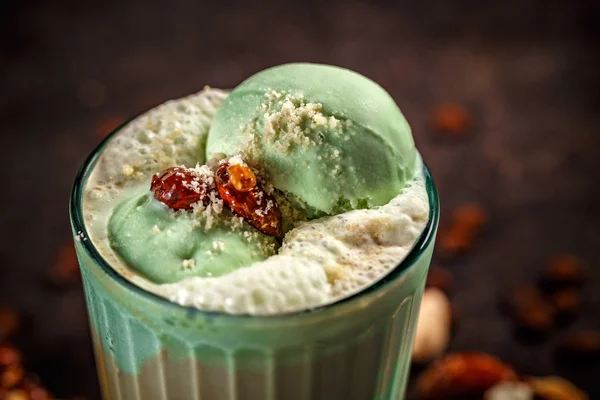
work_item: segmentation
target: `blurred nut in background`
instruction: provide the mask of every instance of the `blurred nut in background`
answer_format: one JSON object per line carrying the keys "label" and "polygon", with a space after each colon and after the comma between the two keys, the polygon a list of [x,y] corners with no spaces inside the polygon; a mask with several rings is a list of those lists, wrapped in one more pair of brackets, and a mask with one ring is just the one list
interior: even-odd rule
{"label": "blurred nut in background", "polygon": [[452,136],[459,137],[467,132],[471,125],[471,116],[468,110],[463,105],[452,103],[447,103],[445,104],[440,104],[434,111],[434,124],[437,131],[441,133],[448,134]]}
{"label": "blurred nut in background", "polygon": [[530,385],[524,382],[514,381],[505,381],[497,384],[485,392],[484,400],[533,400],[533,391]]}
{"label": "blurred nut in background", "polygon": [[513,321],[518,329],[527,333],[543,334],[547,334],[551,332],[555,325],[555,318],[556,314],[555,310],[549,302],[545,299],[540,291],[532,284],[523,283],[515,286],[508,290],[504,295],[503,303]]}
{"label": "blurred nut in background", "polygon": [[533,378],[528,382],[531,384],[536,399],[543,400],[589,400],[588,395],[575,386],[570,382],[562,378],[554,376],[548,376],[550,377],[538,378]]}
{"label": "blurred nut in background", "polygon": [[451,353],[432,363],[419,377],[417,383],[417,392],[420,399],[425,400],[462,400],[472,398],[481,398],[486,391],[500,382],[516,379],[516,375],[512,368],[495,357],[484,353]]}
{"label": "blurred nut in background", "polygon": [[470,250],[473,246],[477,237],[488,221],[488,217],[486,212],[480,204],[472,203],[468,203],[457,207],[453,210],[450,216],[450,224],[440,229],[438,243],[439,249],[442,255],[447,257],[464,253]]}
{"label": "blurred nut in background", "polygon": [[551,259],[547,268],[542,273],[540,277],[540,283],[545,289],[552,290],[571,286],[578,287],[584,283],[588,275],[587,271],[581,259],[573,255],[564,254],[555,256]]}
{"label": "blurred nut in background", "polygon": [[429,361],[443,354],[447,347],[450,340],[452,311],[450,302],[445,294],[440,289],[434,288],[429,288],[425,290],[421,303],[413,349],[412,359],[414,362],[421,363]]}
{"label": "blurred nut in background", "polygon": [[463,226],[472,233],[475,234],[482,230],[488,221],[487,213],[480,204],[472,203],[468,203],[457,207],[453,211],[451,215],[451,220],[452,224]]}
{"label": "blurred nut in background", "polygon": [[440,229],[438,234],[439,236],[438,240],[439,252],[443,257],[450,257],[466,253],[473,247],[473,237],[467,230],[463,230],[461,226],[451,226],[449,227],[445,227]]}

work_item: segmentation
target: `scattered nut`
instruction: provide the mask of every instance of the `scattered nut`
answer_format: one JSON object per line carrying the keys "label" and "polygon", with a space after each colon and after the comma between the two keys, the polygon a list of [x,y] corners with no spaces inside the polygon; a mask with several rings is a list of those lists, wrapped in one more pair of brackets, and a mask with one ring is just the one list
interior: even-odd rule
{"label": "scattered nut", "polygon": [[547,268],[542,273],[540,277],[540,283],[545,289],[554,290],[566,287],[579,287],[584,283],[587,277],[587,271],[582,262],[579,258],[573,255],[564,254],[562,255],[557,255],[551,259]]}
{"label": "scattered nut", "polygon": [[589,400],[588,395],[575,386],[570,382],[560,377],[553,376],[542,378],[532,378],[529,382],[531,385],[536,399],[545,400]]}
{"label": "scattered nut", "polygon": [[430,267],[426,283],[426,288],[436,288],[448,294],[451,289],[453,285],[453,277],[451,273],[446,269],[438,266]]}
{"label": "scattered nut", "polygon": [[484,400],[533,400],[533,391],[530,385],[526,383],[517,381],[505,381],[497,384],[485,392]]}
{"label": "scattered nut", "polygon": [[473,247],[473,236],[469,231],[464,229],[460,226],[452,226],[448,227],[440,228],[438,238],[437,247],[443,256],[450,257],[468,252]]}
{"label": "scattered nut", "polygon": [[504,303],[517,328],[527,333],[544,334],[548,333],[554,328],[556,314],[554,309],[544,298],[541,293],[534,285],[528,284],[521,284],[512,288],[505,294]]}
{"label": "scattered nut", "polygon": [[442,133],[450,134],[453,136],[460,136],[467,131],[471,124],[471,117],[466,108],[458,104],[442,104],[437,107],[434,112],[434,123],[437,130]]}
{"label": "scattered nut", "polygon": [[516,376],[514,370],[493,356],[482,353],[454,353],[436,361],[423,372],[417,382],[417,391],[421,400],[460,400],[472,397],[481,397],[490,388],[500,382],[508,380],[514,380]]}
{"label": "scattered nut", "polygon": [[488,220],[487,212],[479,204],[473,203],[466,203],[454,209],[451,215],[451,220],[453,224],[462,226],[469,230],[475,234],[479,232],[484,227]]}
{"label": "scattered nut", "polygon": [[440,289],[434,288],[425,289],[421,303],[414,344],[413,349],[412,360],[419,363],[426,362],[440,356],[446,349],[450,339],[451,315],[452,312],[450,303],[446,295]]}
{"label": "scattered nut", "polygon": [[574,332],[567,335],[557,344],[557,355],[561,360],[566,361],[582,362],[599,360],[600,356],[600,332],[595,330],[583,330],[585,331]]}
{"label": "scattered nut", "polygon": [[451,224],[439,230],[439,235],[438,246],[443,255],[451,256],[464,253],[471,249],[475,241],[477,236],[486,224],[488,219],[487,214],[483,208],[477,204],[472,203],[459,206],[451,213],[450,219]]}

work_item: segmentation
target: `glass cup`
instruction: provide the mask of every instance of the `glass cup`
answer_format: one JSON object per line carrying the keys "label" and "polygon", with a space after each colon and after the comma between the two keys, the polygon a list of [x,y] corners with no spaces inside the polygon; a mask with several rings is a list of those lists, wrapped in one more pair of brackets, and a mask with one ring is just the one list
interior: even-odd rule
{"label": "glass cup", "polygon": [[201,400],[272,400],[276,399],[295,400],[371,400],[395,400],[403,398],[407,381],[419,307],[432,254],[439,217],[439,202],[434,180],[424,166],[430,213],[426,227],[408,256],[386,277],[361,292],[332,304],[305,311],[269,316],[229,315],[224,313],[203,311],[174,304],[133,284],[111,268],[88,238],[82,211],[82,200],[87,179],[107,142],[118,132],[118,127],[89,157],[77,175],[70,202],[70,216],[86,297],[99,380],[103,398],[114,400],[190,399]]}

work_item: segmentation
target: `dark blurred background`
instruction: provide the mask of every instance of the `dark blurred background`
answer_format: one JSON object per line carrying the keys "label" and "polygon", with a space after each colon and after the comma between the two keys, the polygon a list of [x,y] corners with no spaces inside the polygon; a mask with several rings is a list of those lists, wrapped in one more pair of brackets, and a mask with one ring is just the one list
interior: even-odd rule
{"label": "dark blurred background", "polygon": [[[57,288],[47,282],[48,274],[71,243],[67,204],[75,173],[87,155],[113,125],[163,101],[198,91],[205,85],[228,88],[265,67],[292,61],[324,62],[351,68],[377,81],[391,93],[412,125],[417,145],[436,178],[441,194],[444,215],[463,202],[478,203],[487,210],[490,222],[474,249],[464,256],[450,261],[435,259],[455,275],[452,299],[460,309],[460,322],[451,343],[451,350],[479,350],[493,353],[526,375],[558,374],[571,380],[595,398],[600,398],[599,364],[579,368],[556,362],[552,349],[561,331],[533,344],[515,340],[509,320],[497,308],[498,295],[509,285],[533,278],[554,253],[573,253],[588,263],[592,276],[585,289],[582,316],[566,329],[600,328],[600,189],[600,54],[600,5],[594,1],[511,0],[507,1],[322,1],[274,2],[126,1],[80,2],[76,1],[3,1],[0,10],[0,162],[3,175],[0,203],[0,303],[14,307],[22,314],[21,330],[15,337],[30,367],[56,396],[82,395],[89,399],[99,399],[81,284]],[[434,109],[441,103],[459,104],[469,112],[472,127],[460,138],[440,134],[432,124]]]}

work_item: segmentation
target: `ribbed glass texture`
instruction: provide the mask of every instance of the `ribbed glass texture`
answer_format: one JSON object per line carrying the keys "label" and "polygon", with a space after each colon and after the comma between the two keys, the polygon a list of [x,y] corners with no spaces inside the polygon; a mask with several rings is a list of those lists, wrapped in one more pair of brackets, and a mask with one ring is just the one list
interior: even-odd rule
{"label": "ribbed glass texture", "polygon": [[[430,207],[430,217],[425,230],[408,256],[384,279],[359,293],[334,304],[311,310],[282,315],[261,317],[207,312],[177,305],[135,286],[113,270],[101,256],[90,241],[75,241],[83,278],[100,384],[104,399],[119,400],[185,399],[206,400],[313,400],[317,399],[332,400],[395,400],[403,398],[409,369],[412,344],[419,306],[432,253],[439,214],[438,198],[432,178],[425,168]],[[71,220],[75,237],[80,232],[87,237],[81,210],[82,195],[86,180],[105,144],[101,144],[85,163],[77,177],[71,201]]]}

